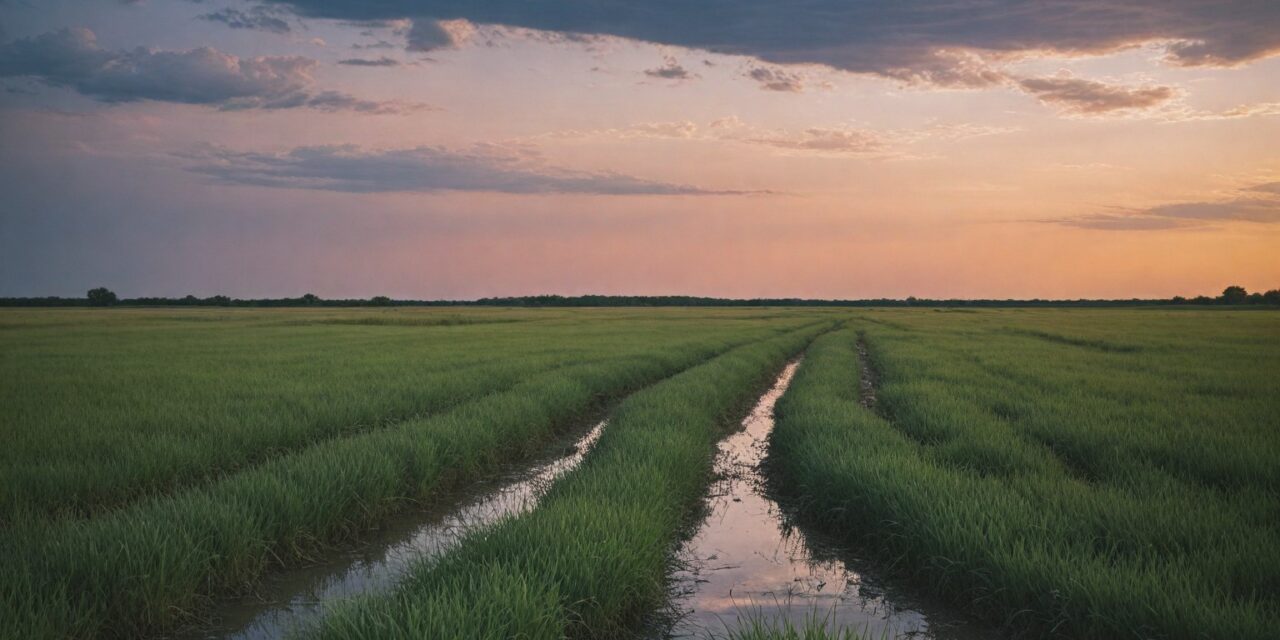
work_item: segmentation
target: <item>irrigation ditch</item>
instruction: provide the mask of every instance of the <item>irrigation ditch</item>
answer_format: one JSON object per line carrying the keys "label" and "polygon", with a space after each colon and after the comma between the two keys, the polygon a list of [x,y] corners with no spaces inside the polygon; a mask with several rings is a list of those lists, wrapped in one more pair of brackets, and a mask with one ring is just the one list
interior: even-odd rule
{"label": "irrigation ditch", "polygon": [[206,622],[169,637],[185,640],[262,640],[280,638],[320,617],[331,606],[354,597],[386,592],[395,586],[413,564],[436,557],[457,545],[462,539],[507,517],[523,513],[535,507],[543,491],[558,478],[579,465],[593,447],[608,423],[601,419],[584,431],[581,427],[551,443],[536,460],[509,464],[509,468],[441,501],[433,508],[404,513],[365,537],[359,545],[333,553],[318,563],[279,572],[268,577],[253,595],[221,602],[209,613]]}
{"label": "irrigation ditch", "polygon": [[[791,500],[768,471],[768,442],[775,424],[774,405],[786,391],[802,360],[791,361],[741,422],[741,428],[720,442],[714,465],[715,479],[708,493],[704,518],[677,553],[668,607],[647,631],[652,638],[724,638],[750,627],[803,629],[815,624],[830,629],[850,629],[869,638],[935,638],[941,640],[969,640],[987,636],[967,624],[961,615],[934,603],[914,598],[885,582],[873,563],[863,560],[837,542],[797,520]],[[875,402],[875,373],[867,364],[865,339],[859,335],[857,346],[863,363],[859,377],[860,403],[871,411]]]}

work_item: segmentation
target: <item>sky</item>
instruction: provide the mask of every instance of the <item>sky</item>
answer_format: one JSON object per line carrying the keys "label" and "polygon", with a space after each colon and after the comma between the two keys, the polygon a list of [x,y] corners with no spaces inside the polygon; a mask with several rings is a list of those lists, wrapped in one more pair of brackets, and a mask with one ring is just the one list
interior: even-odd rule
{"label": "sky", "polygon": [[103,285],[123,296],[352,297],[451,299],[540,294],[698,295],[728,297],[891,298],[1116,298],[1214,294],[1233,283],[1253,291],[1280,288],[1280,6],[1275,0],[919,0],[682,1],[566,0],[0,0],[0,296],[77,296]]}

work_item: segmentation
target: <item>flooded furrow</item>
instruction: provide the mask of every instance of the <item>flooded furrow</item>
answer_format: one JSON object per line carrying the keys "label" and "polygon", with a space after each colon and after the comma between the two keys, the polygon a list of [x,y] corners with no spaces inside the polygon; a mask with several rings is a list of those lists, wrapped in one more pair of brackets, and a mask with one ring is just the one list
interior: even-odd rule
{"label": "flooded furrow", "polygon": [[694,536],[683,545],[678,555],[679,571],[674,575],[671,609],[661,635],[670,638],[719,638],[757,622],[769,626],[789,622],[798,629],[817,619],[829,629],[848,628],[872,638],[979,638],[959,622],[960,618],[895,595],[870,574],[853,567],[852,556],[829,541],[793,526],[768,490],[761,466],[774,422],[773,407],[789,385],[799,363],[792,362],[786,368],[743,421],[742,428],[720,443],[715,465],[717,479],[710,492],[707,517]]}
{"label": "flooded furrow", "polygon": [[545,489],[557,478],[577,466],[596,443],[607,423],[603,420],[571,444],[563,442],[556,453],[545,457],[542,461],[479,484],[464,499],[451,501],[451,509],[413,513],[382,528],[372,539],[366,540],[357,548],[332,556],[320,564],[294,569],[269,577],[254,597],[225,602],[209,616],[213,623],[177,636],[181,638],[253,640],[279,639],[298,626],[317,619],[328,607],[352,597],[385,591],[395,586],[413,563],[438,555],[456,545],[463,537],[507,517],[528,511],[535,506]]}

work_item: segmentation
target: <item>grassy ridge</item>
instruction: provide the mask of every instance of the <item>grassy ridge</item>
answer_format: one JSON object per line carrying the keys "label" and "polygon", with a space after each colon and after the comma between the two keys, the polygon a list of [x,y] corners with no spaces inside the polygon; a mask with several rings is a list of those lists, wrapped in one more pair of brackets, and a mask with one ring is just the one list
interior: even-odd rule
{"label": "grassy ridge", "polygon": [[941,594],[1017,632],[1071,637],[1270,638],[1280,623],[1280,497],[1275,461],[1280,459],[1280,434],[1275,431],[1277,400],[1275,321],[1268,317],[1170,317],[1112,312],[1105,324],[1084,314],[1024,314],[1005,312],[939,319],[923,314],[882,314],[862,323],[880,381],[878,415],[858,405],[859,366],[853,330],[827,335],[815,343],[779,408],[771,450],[783,477],[804,500],[803,510],[824,528],[877,550]]}
{"label": "grassy ridge", "polygon": [[709,312],[544,312],[501,310],[270,310],[100,310],[0,311],[0,423],[6,426],[4,447],[0,447],[0,525],[33,517],[92,516],[145,497],[197,483],[327,439],[381,428],[505,389],[535,373],[587,360],[644,353],[652,347],[724,336],[743,335],[772,321],[787,322],[798,314],[777,312],[762,320],[758,311]]}
{"label": "grassy ridge", "polygon": [[[7,425],[6,446],[0,448],[0,524],[37,516],[92,515],[139,498],[185,485],[330,438],[386,426],[397,421],[437,411],[506,388],[533,374],[573,362],[623,353],[640,353],[671,334],[661,325],[638,326],[636,337],[620,341],[616,331],[571,325],[535,329],[508,327],[459,327],[425,331],[417,328],[279,327],[270,323],[297,322],[296,314],[263,314],[219,319],[172,312],[116,314],[66,313],[55,328],[7,317],[9,330],[0,332],[0,421]],[[436,314],[402,314],[389,318],[398,321],[432,320]],[[350,321],[386,319],[394,314],[348,314]]]}
{"label": "grassy ridge", "polygon": [[805,322],[793,320],[720,329],[716,336],[676,341],[633,336],[645,348],[600,362],[576,364],[530,377],[506,392],[496,393],[433,416],[406,421],[385,429],[327,441],[201,485],[143,501],[105,515],[81,521],[25,522],[4,531],[0,541],[0,618],[22,638],[137,634],[169,626],[201,603],[202,596],[237,589],[274,562],[300,557],[321,545],[338,540],[400,505],[405,498],[424,498],[451,484],[467,481],[505,461],[535,449],[551,432],[578,418],[605,399],[619,396],[745,341],[757,339]]}
{"label": "grassy ridge", "polygon": [[820,329],[812,328],[734,350],[628,398],[615,411],[599,443],[581,466],[557,482],[536,510],[468,539],[460,548],[433,562],[420,565],[396,592],[337,608],[306,634],[324,638],[409,638],[432,637],[477,638],[560,638],[564,636],[618,637],[663,601],[671,546],[707,487],[715,445],[727,423],[783,363],[799,351]]}

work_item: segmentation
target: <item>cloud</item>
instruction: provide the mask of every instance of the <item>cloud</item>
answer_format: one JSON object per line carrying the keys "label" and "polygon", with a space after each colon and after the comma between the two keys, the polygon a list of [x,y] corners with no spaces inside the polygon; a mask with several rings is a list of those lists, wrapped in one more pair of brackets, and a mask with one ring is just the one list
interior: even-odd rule
{"label": "cloud", "polygon": [[92,30],[77,28],[57,31],[0,45],[0,77],[34,77],[51,86],[68,87],[84,95],[112,104],[145,100],[214,106],[229,110],[254,109],[312,108],[326,111],[349,110],[372,113],[393,113],[421,108],[407,103],[366,101],[335,91],[314,92],[311,74],[318,64],[314,59],[297,56],[271,56],[242,58],[205,47],[183,51],[166,51],[140,48],[120,52],[100,47]]}
{"label": "cloud", "polygon": [[553,168],[507,149],[482,146],[466,152],[426,146],[399,150],[364,150],[350,145],[300,147],[284,153],[239,152],[220,148],[209,148],[185,156],[190,171],[214,177],[225,183],[280,188],[310,189],[357,193],[462,191],[516,194],[558,193],[608,195],[689,195],[740,194],[745,192],[707,190],[692,186],[647,180],[615,173],[583,172]]}
{"label": "cloud", "polygon": [[1159,205],[1141,209],[1122,210],[1117,214],[1093,214],[1062,219],[1038,220],[1073,227],[1108,230],[1152,230],[1200,227],[1217,222],[1243,222],[1263,224],[1280,224],[1280,182],[1269,182],[1240,189],[1233,197],[1214,201],[1181,202]]}
{"label": "cloud", "polygon": [[302,15],[350,20],[423,19],[464,19],[477,24],[502,25],[553,32],[610,36],[751,57],[775,64],[817,63],[848,71],[947,84],[992,83],[965,56],[972,53],[995,58],[1037,53],[1098,54],[1149,42],[1161,43],[1171,64],[1186,66],[1232,66],[1280,53],[1280,5],[1270,0],[1132,0],[1124,3],[1105,0],[921,0],[913,2],[894,0],[809,0],[801,5],[770,0],[716,0],[694,3],[601,2],[588,0],[495,0],[484,2],[457,0],[265,0],[292,7]]}
{"label": "cloud", "polygon": [[948,88],[979,89],[1002,84],[1008,80],[1006,74],[994,68],[983,56],[971,51],[959,50],[931,50],[905,58],[895,66],[889,66],[877,73],[898,80],[908,85],[929,85]]}
{"label": "cloud", "polygon": [[674,57],[666,57],[662,66],[644,71],[646,75],[657,78],[676,80],[685,80],[698,77],[685,69]]}
{"label": "cloud", "polygon": [[1130,231],[1159,230],[1175,229],[1186,225],[1178,221],[1165,218],[1107,214],[1093,214],[1072,218],[1057,220],[1046,220],[1042,222],[1051,222],[1065,226],[1088,229]]}
{"label": "cloud", "polygon": [[385,40],[379,40],[375,42],[367,44],[358,43],[351,45],[351,49],[362,50],[385,49],[393,49],[397,46]]}
{"label": "cloud", "polygon": [[454,49],[467,40],[475,29],[465,21],[453,20],[447,21],[414,19],[406,35],[406,47],[408,51],[425,52],[446,49]]}
{"label": "cloud", "polygon": [[1108,84],[1091,80],[1066,76],[1023,78],[1017,81],[1019,87],[1039,99],[1042,103],[1059,106],[1068,112],[1090,115],[1123,110],[1140,110],[1158,106],[1174,98],[1177,93],[1173,88],[1165,86],[1140,86],[1136,87]]}
{"label": "cloud", "polygon": [[900,143],[917,142],[928,135],[918,131],[876,131],[849,126],[815,127],[799,130],[766,129],[747,124],[734,115],[710,122],[707,135],[711,139],[768,147],[784,151],[788,154],[798,154],[822,156],[845,156],[890,155],[893,147]]}
{"label": "cloud", "polygon": [[810,128],[797,133],[777,132],[762,134],[754,134],[736,139],[743,142],[768,146],[788,150],[840,155],[863,154],[884,151],[888,145],[881,135],[871,131],[848,128]]}
{"label": "cloud", "polygon": [[1158,115],[1167,122],[1174,122],[1219,121],[1272,116],[1280,115],[1280,102],[1267,102],[1263,103],[1244,104],[1222,111],[1207,111],[1195,109],[1183,104],[1179,105],[1174,109],[1169,109]]}
{"label": "cloud", "polygon": [[203,20],[222,23],[231,28],[264,31],[280,34],[288,33],[292,30],[278,8],[258,5],[253,7],[247,12],[232,8],[227,8],[199,16]]}
{"label": "cloud", "polygon": [[277,97],[254,97],[233,99],[220,104],[219,109],[226,111],[235,111],[255,109],[270,110],[305,108],[328,112],[350,111],[378,115],[402,114],[436,110],[436,108],[426,104],[396,100],[384,101],[373,101],[360,99],[346,93],[334,91],[321,91],[315,93],[297,92]]}
{"label": "cloud", "polygon": [[562,130],[540,135],[534,138],[569,139],[621,140],[644,139],[692,139],[698,136],[698,125],[689,121],[671,121],[667,122],[640,122],[623,127],[588,130]]}
{"label": "cloud", "polygon": [[803,78],[799,74],[776,68],[756,66],[748,70],[745,75],[759,83],[761,88],[769,91],[790,92],[801,92],[804,88]]}
{"label": "cloud", "polygon": [[366,59],[356,58],[339,60],[337,64],[352,66],[375,67],[384,67],[399,66],[401,63],[397,60],[386,56],[382,56],[376,59]]}
{"label": "cloud", "polygon": [[1243,221],[1263,223],[1280,223],[1280,199],[1262,198],[1239,198],[1234,200],[1214,202],[1194,202],[1167,204],[1150,208],[1143,212],[1144,215],[1173,219],[1212,221]]}
{"label": "cloud", "polygon": [[792,155],[804,155],[834,157],[910,157],[904,150],[905,146],[932,140],[952,142],[1019,131],[1019,127],[974,125],[966,123],[933,123],[921,128],[910,129],[875,130],[846,125],[814,127],[799,130],[769,129],[746,123],[736,116],[728,116],[714,120],[702,127],[690,121],[642,122],[621,127],[585,130],[559,130],[527,139],[547,139],[613,142],[639,139],[658,139],[712,142],[726,142],[767,147]]}

